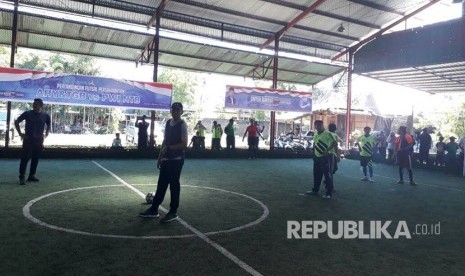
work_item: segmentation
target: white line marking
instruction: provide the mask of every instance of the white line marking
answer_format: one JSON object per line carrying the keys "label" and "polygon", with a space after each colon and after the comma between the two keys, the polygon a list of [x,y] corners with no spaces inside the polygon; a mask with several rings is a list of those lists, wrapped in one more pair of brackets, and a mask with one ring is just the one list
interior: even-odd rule
{"label": "white line marking", "polygon": [[[465,190],[458,189],[445,186],[441,186],[430,184],[419,184],[421,185],[433,187],[437,188],[453,190],[454,191],[465,192]],[[397,180],[396,178],[380,175],[374,174],[374,176],[376,176],[384,178],[391,179],[396,181]],[[417,185],[420,183],[416,183]]]}
{"label": "white line marking", "polygon": [[[197,234],[174,235],[168,236],[138,236],[106,234],[88,232],[65,228],[49,224],[38,219],[33,216],[30,211],[31,206],[44,198],[63,193],[81,190],[114,187],[127,187],[117,184],[119,185],[107,185],[84,187],[69,189],[55,192],[44,195],[30,201],[23,208],[23,212],[24,216],[33,222],[45,227],[55,230],[77,234],[102,237],[107,238],[143,239],[159,239],[182,238],[188,238],[197,237]],[[214,235],[224,233],[228,233],[245,229],[261,222],[268,216],[269,212],[267,207],[259,201],[251,197],[238,193],[220,189],[189,185],[180,185],[183,187],[189,187],[216,190],[223,192],[235,194],[248,198],[256,202],[260,203],[261,206],[264,206],[262,216],[258,219],[245,225],[236,227],[230,229],[215,231],[204,233],[206,235]],[[152,184],[136,184],[139,185],[154,185]]]}
{"label": "white line marking", "polygon": [[[179,217],[178,216],[178,221],[184,226],[195,234],[200,238],[216,249],[226,257],[235,263],[240,267],[252,275],[263,275],[260,273],[244,262],[242,261],[226,249],[217,243],[212,240],[204,234],[195,228]],[[94,161],[91,161],[95,164],[102,169],[107,172],[123,184],[138,194],[143,198],[146,196],[140,191],[135,188],[126,182],[115,174],[98,163]],[[166,208],[164,211],[167,212]],[[163,210],[164,208],[160,206]]]}

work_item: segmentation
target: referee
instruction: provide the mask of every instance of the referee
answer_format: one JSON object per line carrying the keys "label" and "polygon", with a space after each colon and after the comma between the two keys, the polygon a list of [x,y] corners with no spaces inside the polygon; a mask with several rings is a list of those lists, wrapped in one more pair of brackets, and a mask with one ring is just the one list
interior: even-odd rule
{"label": "referee", "polygon": [[333,148],[337,146],[337,141],[332,133],[326,131],[321,120],[315,120],[314,126],[317,132],[314,137],[314,143],[313,150],[314,158],[313,169],[314,185],[312,190],[307,192],[307,194],[312,195],[319,195],[319,190],[323,176],[324,176],[325,180],[326,192],[324,196],[321,197],[324,199],[331,199],[332,196],[333,186],[332,172],[330,172],[330,159],[332,156],[330,153]]}

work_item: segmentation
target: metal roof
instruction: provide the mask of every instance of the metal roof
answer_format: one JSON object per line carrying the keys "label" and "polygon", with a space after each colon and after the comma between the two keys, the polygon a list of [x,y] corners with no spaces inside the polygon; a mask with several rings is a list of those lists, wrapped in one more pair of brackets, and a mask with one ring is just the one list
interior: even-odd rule
{"label": "metal roof", "polygon": [[355,55],[354,72],[377,79],[424,91],[432,94],[436,93],[465,92],[465,18],[457,19],[385,35],[365,45]]}
{"label": "metal roof", "polygon": [[[393,0],[387,1],[365,0],[249,0],[245,1],[235,0],[222,1],[202,0],[126,0],[122,1],[110,0],[19,0],[20,5],[61,12],[59,18],[38,14],[29,14],[25,11],[20,12],[18,28],[18,46],[131,61],[136,61],[152,39],[151,35],[141,32],[122,30],[110,26],[101,26],[79,22],[70,18],[69,14],[146,26],[151,20],[162,2],[168,3],[162,12],[161,25],[162,30],[175,31],[239,44],[272,49],[272,43],[266,43],[278,33],[284,31],[280,41],[280,51],[294,53],[329,60],[395,21],[431,2],[427,0]],[[197,71],[204,71],[242,76],[271,78],[272,70],[271,56],[253,52],[248,52],[170,38],[162,37],[160,41],[159,65],[182,68]],[[280,57],[278,79],[279,81],[315,84],[345,69],[344,65],[305,61]],[[0,17],[0,44],[11,44],[12,10],[2,10]],[[344,32],[337,31],[342,24]],[[310,13],[306,13],[310,7],[314,7]],[[339,60],[346,61],[345,54]],[[145,61],[153,62],[153,56]],[[3,2],[13,3],[13,0],[7,0]]]}

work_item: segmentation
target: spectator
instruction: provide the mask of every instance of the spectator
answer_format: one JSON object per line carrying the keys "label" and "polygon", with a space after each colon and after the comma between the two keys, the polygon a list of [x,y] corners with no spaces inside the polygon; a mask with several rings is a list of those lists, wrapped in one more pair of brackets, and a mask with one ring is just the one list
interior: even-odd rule
{"label": "spectator", "polygon": [[235,148],[235,138],[234,123],[234,119],[231,118],[229,121],[228,125],[225,127],[224,131],[226,134],[226,148],[234,150]]}
{"label": "spectator", "polygon": [[385,161],[386,160],[386,156],[387,140],[386,136],[385,136],[383,131],[380,131],[380,133],[377,138],[376,140],[379,153],[379,157],[381,161]]}
{"label": "spectator", "polygon": [[445,164],[445,149],[446,145],[443,141],[444,139],[445,138],[441,136],[439,137],[439,141],[440,142],[436,143],[436,154],[435,165],[438,166],[444,166]]}
{"label": "spectator", "polygon": [[138,116],[135,123],[135,127],[138,128],[138,148],[139,150],[143,150],[147,148],[148,144],[148,135],[147,130],[149,126],[149,123],[145,121],[146,119],[146,115],[144,115],[142,116],[142,120],[139,124],[139,118]]}
{"label": "spectator", "polygon": [[464,161],[465,145],[465,136],[460,139],[458,144],[461,152],[460,153],[460,159],[459,159],[461,164],[463,165]]}
{"label": "spectator", "polygon": [[196,129],[199,133],[200,141],[200,149],[203,150],[205,149],[205,135],[206,127],[203,125],[201,120],[199,120],[197,124],[194,128],[195,131]]}
{"label": "spectator", "polygon": [[201,148],[201,138],[199,134],[199,130],[198,132],[197,130],[196,135],[194,135],[191,139],[191,141],[188,147],[190,147],[192,144],[192,148],[195,150],[200,150]]}
{"label": "spectator", "polygon": [[387,140],[388,146],[388,160],[393,160],[394,157],[395,147],[396,136],[394,132],[391,131],[391,132]]}
{"label": "spectator", "polygon": [[449,138],[450,142],[446,144],[445,150],[447,151],[446,158],[446,167],[447,171],[452,172],[456,171],[457,161],[456,163],[457,158],[456,155],[459,148],[458,144],[455,142],[456,138],[457,137],[452,136]]}
{"label": "spectator", "polygon": [[429,151],[431,147],[432,143],[432,139],[429,133],[427,128],[424,128],[422,132],[419,136],[419,140],[420,144],[419,149],[419,160],[420,164],[426,163],[427,165],[429,162]]}
{"label": "spectator", "polygon": [[217,121],[213,121],[213,124],[211,132],[212,132],[212,138],[211,149],[214,150],[214,149],[221,150],[221,143],[220,145],[222,133],[221,125],[218,124]]}
{"label": "spectator", "polygon": [[122,145],[120,137],[120,133],[116,133],[115,136],[115,138],[112,143],[112,147],[110,147],[114,149],[121,148],[122,148]]}

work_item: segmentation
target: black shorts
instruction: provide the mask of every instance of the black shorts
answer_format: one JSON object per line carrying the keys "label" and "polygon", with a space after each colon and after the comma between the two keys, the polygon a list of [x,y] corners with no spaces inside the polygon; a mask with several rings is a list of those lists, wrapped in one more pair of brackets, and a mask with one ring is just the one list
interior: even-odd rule
{"label": "black shorts", "polygon": [[363,167],[365,167],[369,165],[371,160],[372,160],[372,156],[360,156],[360,165]]}

